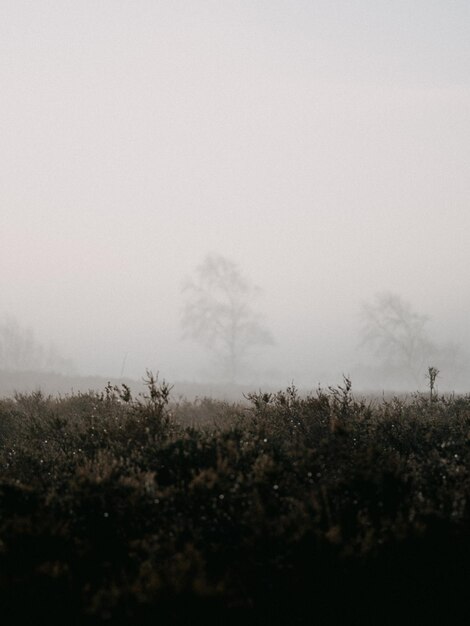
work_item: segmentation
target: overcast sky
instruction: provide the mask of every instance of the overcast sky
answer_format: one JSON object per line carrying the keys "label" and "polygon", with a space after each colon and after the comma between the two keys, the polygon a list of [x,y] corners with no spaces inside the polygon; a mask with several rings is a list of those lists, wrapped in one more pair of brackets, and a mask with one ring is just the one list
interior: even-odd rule
{"label": "overcast sky", "polygon": [[344,371],[361,357],[358,347],[359,307],[380,291],[399,292],[417,311],[431,315],[430,329],[439,339],[460,341],[470,350],[469,312],[470,212],[470,3],[466,0],[0,0],[0,313],[14,315],[44,342],[53,341],[64,355],[74,358],[80,372],[119,375],[126,354],[125,375],[141,376],[147,366],[161,371],[169,379],[198,377],[204,367],[204,355],[180,337],[179,317],[182,304],[181,283],[210,251],[232,258],[249,278],[264,288],[259,304],[278,343],[269,350],[269,363],[287,379],[304,376],[316,385],[323,372]]}

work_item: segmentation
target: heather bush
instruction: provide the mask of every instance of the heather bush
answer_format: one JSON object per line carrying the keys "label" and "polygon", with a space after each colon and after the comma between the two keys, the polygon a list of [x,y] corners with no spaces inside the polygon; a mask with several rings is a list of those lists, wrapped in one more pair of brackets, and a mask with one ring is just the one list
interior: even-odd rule
{"label": "heather bush", "polygon": [[35,392],[0,401],[0,592],[5,617],[52,623],[174,624],[213,623],[312,623],[390,623],[450,618],[457,609],[467,610],[464,602],[470,546],[469,524],[470,396],[417,396],[379,400],[355,398],[348,378],[340,386],[302,396],[293,385],[275,394],[251,393],[237,405],[204,398],[193,403],[171,400],[171,387],[148,371],[146,392],[134,398],[128,388],[108,385],[104,391],[53,398]]}

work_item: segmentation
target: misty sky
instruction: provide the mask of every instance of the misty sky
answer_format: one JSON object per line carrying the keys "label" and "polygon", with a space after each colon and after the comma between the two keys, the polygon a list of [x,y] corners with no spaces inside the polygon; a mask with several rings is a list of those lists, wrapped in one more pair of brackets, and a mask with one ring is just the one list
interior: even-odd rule
{"label": "misty sky", "polygon": [[181,337],[179,318],[182,304],[181,283],[210,251],[231,257],[264,292],[259,304],[277,341],[265,358],[287,378],[312,376],[312,385],[326,372],[343,371],[363,357],[358,347],[359,310],[378,291],[395,291],[432,318],[429,327],[438,339],[460,341],[470,350],[468,269],[470,258],[470,3],[466,0],[0,0],[0,314],[14,315],[44,342],[53,341],[64,355],[74,359],[80,372],[119,375],[126,352],[125,374],[140,377],[149,366],[171,379],[197,377],[204,367],[204,355]]}

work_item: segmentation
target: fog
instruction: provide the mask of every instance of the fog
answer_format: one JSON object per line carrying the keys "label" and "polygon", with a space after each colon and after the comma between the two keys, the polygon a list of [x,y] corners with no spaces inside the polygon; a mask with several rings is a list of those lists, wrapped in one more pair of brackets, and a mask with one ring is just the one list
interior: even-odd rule
{"label": "fog", "polygon": [[[464,354],[470,351],[468,271],[470,227],[470,4],[465,0],[223,0],[138,0],[3,0],[0,5],[0,295],[0,316],[12,316],[46,346],[50,343],[84,375],[141,377],[149,367],[173,381],[207,380],[217,376],[206,349],[183,335],[180,320],[185,297],[182,286],[209,252],[230,258],[248,280],[263,289],[255,305],[276,341],[254,355],[244,382],[305,385],[330,384],[355,371],[360,386],[368,389],[367,368],[374,368],[377,357],[360,345],[361,307],[383,291],[398,294],[418,313],[430,316],[426,331],[435,343],[457,343]],[[441,371],[443,387],[464,387],[468,370],[461,369],[458,382]]]}

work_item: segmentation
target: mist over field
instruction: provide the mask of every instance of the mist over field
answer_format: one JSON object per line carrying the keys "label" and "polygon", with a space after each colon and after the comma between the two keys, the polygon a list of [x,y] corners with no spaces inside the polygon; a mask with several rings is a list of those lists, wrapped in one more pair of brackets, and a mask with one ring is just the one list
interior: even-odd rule
{"label": "mist over field", "polygon": [[469,623],[470,501],[470,0],[0,0],[0,605],[4,624],[148,626],[402,625]]}
{"label": "mist over field", "polygon": [[[355,388],[367,390],[424,388],[427,365],[438,367],[440,389],[468,391],[470,376],[470,338],[468,281],[470,220],[470,4],[465,0],[353,0],[249,0],[128,1],[3,0],[0,7],[0,326],[8,337],[27,339],[24,359],[7,360],[5,344],[0,344],[0,369],[47,371],[85,376],[141,378],[148,367],[172,382],[221,382],[281,386],[292,382],[309,388],[341,382],[342,373],[351,376]],[[256,316],[247,320],[243,358],[224,371],[211,349],[216,339],[183,321],[191,291],[186,288],[206,259],[226,259],[248,286],[241,301]],[[386,311],[387,303],[398,303],[407,316],[410,342],[396,347],[396,337],[375,336],[366,310]],[[419,346],[410,357],[407,348],[417,337]],[[18,343],[10,343],[11,354],[19,355]]]}

